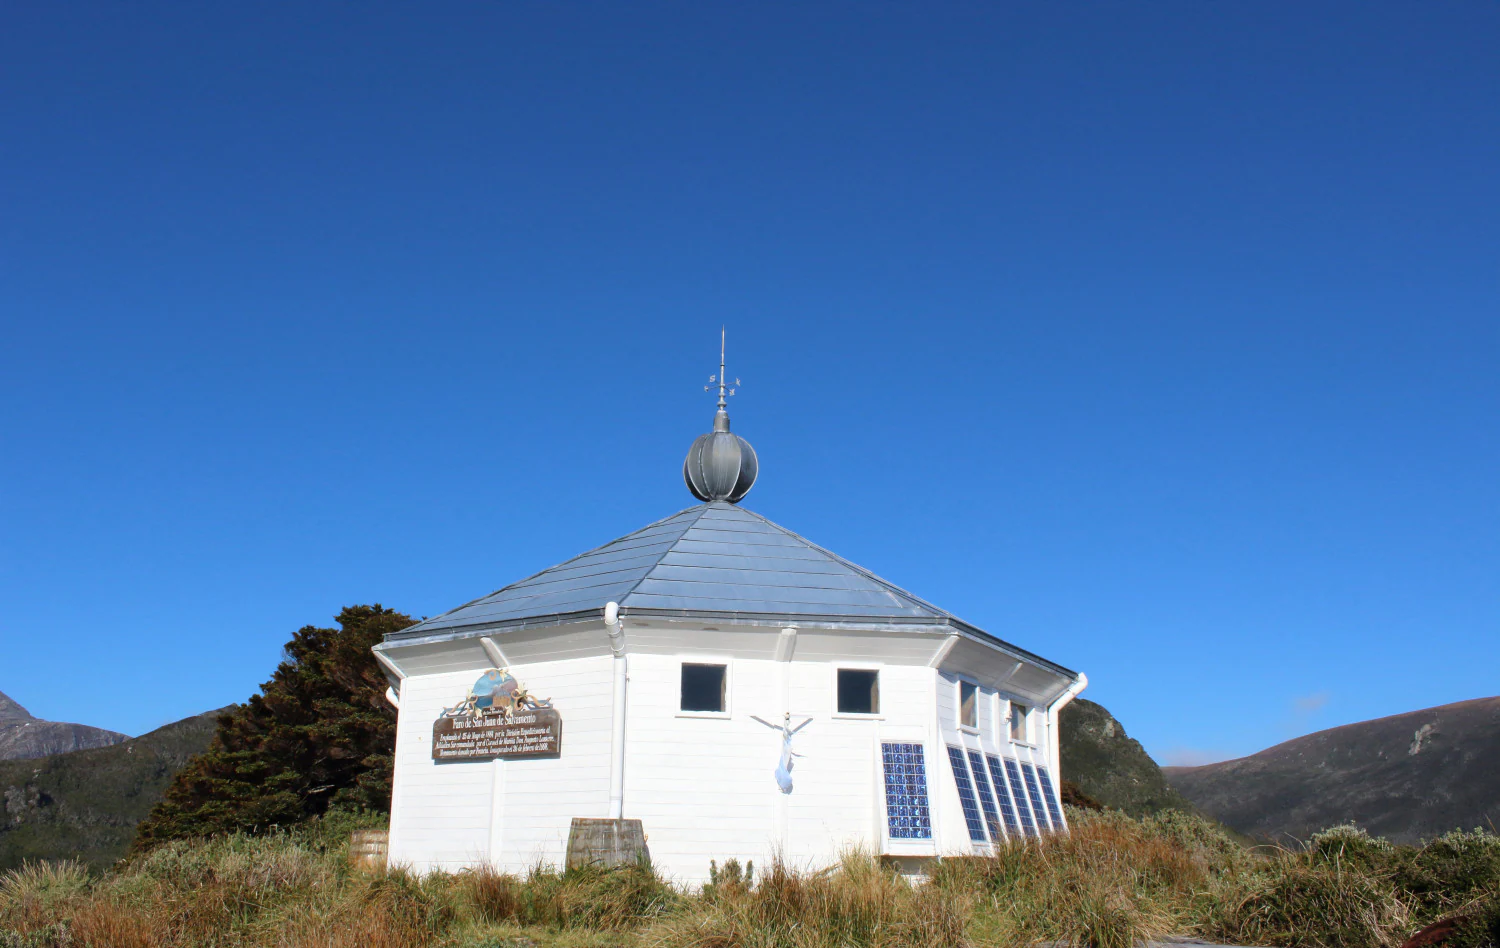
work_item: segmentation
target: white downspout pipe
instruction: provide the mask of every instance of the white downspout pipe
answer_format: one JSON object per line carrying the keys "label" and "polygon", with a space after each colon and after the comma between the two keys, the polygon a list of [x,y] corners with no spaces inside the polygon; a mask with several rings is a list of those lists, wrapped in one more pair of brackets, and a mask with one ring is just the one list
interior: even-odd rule
{"label": "white downspout pipe", "polygon": [[491,637],[481,637],[479,641],[487,656],[496,669],[507,669],[511,668],[511,663],[498,644]]}
{"label": "white downspout pipe", "polygon": [[1088,685],[1087,675],[1080,672],[1072,684],[1047,707],[1046,713],[1050,750],[1049,763],[1058,785],[1057,790],[1060,794],[1062,777],[1060,765],[1060,735],[1058,725],[1059,712],[1076,698]]}
{"label": "white downspout pipe", "polygon": [[626,692],[628,679],[623,624],[620,619],[618,603],[611,601],[604,606],[603,616],[612,655],[613,693],[609,819],[620,820],[623,815],[623,803],[626,721]]}
{"label": "white downspout pipe", "polygon": [[406,676],[403,670],[381,652],[378,646],[372,649],[373,654],[387,676],[390,685],[387,689],[385,695],[387,701],[399,711],[401,702],[399,689]]}

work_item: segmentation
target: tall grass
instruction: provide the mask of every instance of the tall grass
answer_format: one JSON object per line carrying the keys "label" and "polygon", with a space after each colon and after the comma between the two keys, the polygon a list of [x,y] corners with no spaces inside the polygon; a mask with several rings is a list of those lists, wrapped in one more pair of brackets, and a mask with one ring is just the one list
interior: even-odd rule
{"label": "tall grass", "polygon": [[606,869],[589,867],[563,873],[543,865],[535,866],[524,879],[483,867],[459,875],[457,883],[475,914],[485,922],[622,932],[664,915],[682,900],[682,896],[660,878],[648,863]]}
{"label": "tall grass", "polygon": [[966,946],[1051,944],[1125,948],[1167,935],[1188,935],[1240,944],[1322,948],[1391,948],[1431,921],[1450,916],[1451,945],[1494,946],[1500,939],[1500,839],[1484,832],[1452,833],[1421,847],[1395,846],[1347,826],[1320,833],[1300,848],[1252,852],[1209,821],[1175,813],[1136,819],[1114,812],[1073,812],[1073,834],[1005,846],[992,856],[943,859],[915,880],[869,853],[851,852],[822,872],[797,871],[778,861],[757,871],[731,862],[716,868],[714,882],[693,893],[668,884],[647,864],[566,872],[542,865],[519,877],[486,869],[427,876],[352,868],[347,859],[347,825],[334,822],[258,837],[238,835],[161,846],[96,877],[74,863],[33,864],[0,876],[0,948],[252,948],[528,948],[839,948],[962,948]]}
{"label": "tall grass", "polygon": [[857,946],[889,946],[893,948],[955,948],[964,944],[966,913],[962,900],[952,891],[932,885],[915,886],[871,856],[856,852],[847,854],[836,867],[821,873],[798,873],[776,860],[758,883],[734,881],[719,884],[642,933],[645,946],[705,948],[853,948]]}

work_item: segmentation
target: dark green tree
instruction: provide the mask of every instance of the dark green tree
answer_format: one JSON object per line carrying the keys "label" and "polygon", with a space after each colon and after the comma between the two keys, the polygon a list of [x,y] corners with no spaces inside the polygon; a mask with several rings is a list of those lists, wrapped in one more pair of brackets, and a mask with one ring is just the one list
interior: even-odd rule
{"label": "dark green tree", "polygon": [[135,845],[140,850],[166,840],[243,830],[252,832],[299,823],[337,806],[385,811],[389,809],[396,715],[384,696],[388,683],[370,650],[387,634],[414,624],[410,617],[378,605],[346,607],[337,617],[338,628],[304,627],[286,644],[284,659],[271,678],[245,704],[233,706],[218,717],[216,733],[207,751],[189,761],[139,828]]}

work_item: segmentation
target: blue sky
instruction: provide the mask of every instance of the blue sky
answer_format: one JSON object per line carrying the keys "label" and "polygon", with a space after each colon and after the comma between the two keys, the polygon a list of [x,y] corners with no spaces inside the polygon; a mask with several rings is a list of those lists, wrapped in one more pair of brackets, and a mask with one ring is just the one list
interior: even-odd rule
{"label": "blue sky", "polygon": [[268,675],[292,631],[361,601],[432,615],[687,506],[680,459],[713,410],[702,390],[727,324],[735,426],[760,452],[762,476],[745,505],[997,633],[1091,676],[1091,690],[1163,762],[1236,756],[1321,727],[1494,693],[1500,578],[1500,7],[1493,4],[455,4],[427,7],[319,5],[9,5],[0,16],[0,685],[38,715],[136,732],[248,696]]}

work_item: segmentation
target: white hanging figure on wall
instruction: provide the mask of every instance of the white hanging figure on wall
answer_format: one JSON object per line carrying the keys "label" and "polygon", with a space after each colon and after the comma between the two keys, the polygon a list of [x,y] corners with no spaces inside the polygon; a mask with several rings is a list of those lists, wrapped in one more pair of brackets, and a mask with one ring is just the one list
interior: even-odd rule
{"label": "white hanging figure on wall", "polygon": [[794,752],[792,748],[792,739],[795,734],[813,721],[810,717],[794,728],[790,726],[790,712],[784,714],[784,721],[780,726],[753,715],[752,719],[782,733],[782,749],[774,774],[776,782],[783,794],[790,794],[794,788],[791,772],[794,765],[794,758],[804,756]]}

